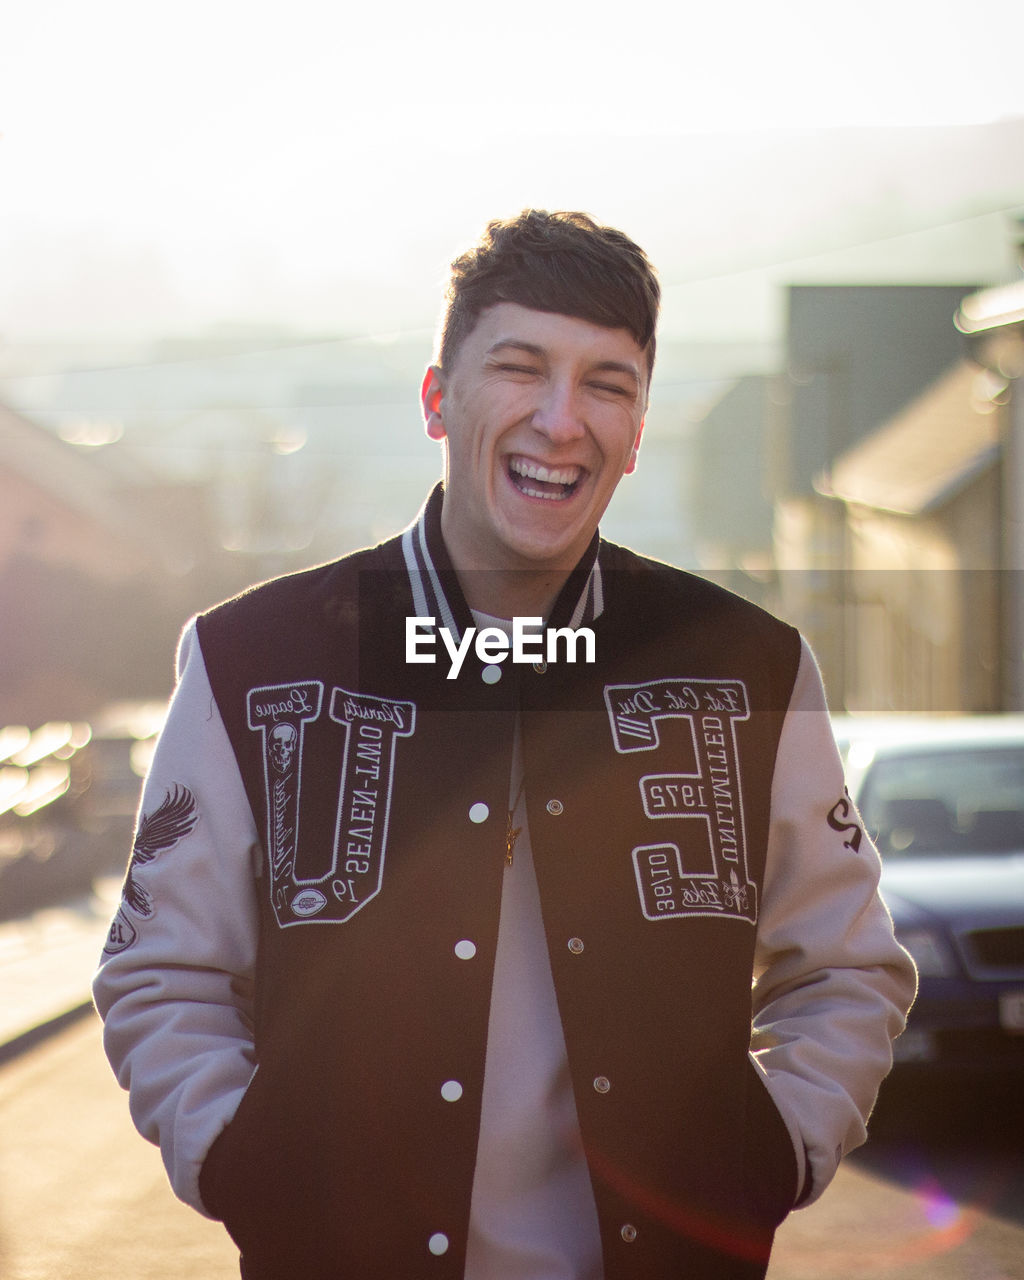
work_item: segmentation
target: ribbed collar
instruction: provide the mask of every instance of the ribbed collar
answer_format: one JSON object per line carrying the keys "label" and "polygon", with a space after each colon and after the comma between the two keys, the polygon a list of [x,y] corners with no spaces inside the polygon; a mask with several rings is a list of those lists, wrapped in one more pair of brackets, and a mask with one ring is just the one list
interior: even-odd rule
{"label": "ribbed collar", "polygon": [[[473,625],[472,617],[444,542],[441,530],[441,515],[444,497],[443,485],[439,482],[432,491],[416,519],[401,535],[402,548],[417,616],[433,617],[455,637],[460,640],[466,628]],[[602,614],[604,607],[603,581],[598,556],[600,537],[596,531],[589,545],[560,592],[547,622],[548,626],[577,628],[588,625]]]}

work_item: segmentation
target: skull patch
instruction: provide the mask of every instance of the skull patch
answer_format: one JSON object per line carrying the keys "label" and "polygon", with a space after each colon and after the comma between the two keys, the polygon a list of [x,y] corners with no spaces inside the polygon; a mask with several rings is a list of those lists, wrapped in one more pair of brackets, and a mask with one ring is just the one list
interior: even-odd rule
{"label": "skull patch", "polygon": [[284,775],[289,772],[298,741],[298,734],[294,725],[287,723],[278,723],[271,732],[269,748],[272,763],[279,774]]}

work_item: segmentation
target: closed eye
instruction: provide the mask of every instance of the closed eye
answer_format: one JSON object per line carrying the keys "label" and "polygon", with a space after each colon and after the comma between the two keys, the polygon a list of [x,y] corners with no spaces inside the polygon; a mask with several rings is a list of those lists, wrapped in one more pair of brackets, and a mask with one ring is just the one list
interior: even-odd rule
{"label": "closed eye", "polygon": [[632,386],[628,387],[615,384],[609,384],[601,382],[593,382],[589,385],[595,390],[612,394],[617,396],[633,398],[636,390]]}

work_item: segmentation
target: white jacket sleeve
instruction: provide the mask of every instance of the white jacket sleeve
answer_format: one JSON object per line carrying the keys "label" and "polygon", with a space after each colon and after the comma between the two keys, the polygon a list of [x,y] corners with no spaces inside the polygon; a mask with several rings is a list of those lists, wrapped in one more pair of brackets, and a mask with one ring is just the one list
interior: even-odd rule
{"label": "white jacket sleeve", "polygon": [[159,1146],[175,1194],[204,1214],[197,1185],[200,1166],[213,1141],[234,1114],[253,1072],[252,999],[258,925],[253,865],[260,852],[253,818],[229,741],[213,697],[193,621],[185,631],[179,651],[179,681],[144,789],[134,848],[122,899],[92,988],[104,1024],[104,1045],[120,1085],[129,1091],[132,1117],[142,1135]]}
{"label": "white jacket sleeve", "polygon": [[830,1182],[843,1155],[865,1141],[867,1120],[881,1082],[892,1065],[891,1042],[902,1030],[917,987],[913,963],[894,938],[891,919],[877,892],[881,862],[845,790],[843,768],[833,736],[818,668],[806,643],[782,733],[773,784],[771,822],[755,970],[753,1057],[793,1138],[805,1191],[802,1203],[812,1203]]}

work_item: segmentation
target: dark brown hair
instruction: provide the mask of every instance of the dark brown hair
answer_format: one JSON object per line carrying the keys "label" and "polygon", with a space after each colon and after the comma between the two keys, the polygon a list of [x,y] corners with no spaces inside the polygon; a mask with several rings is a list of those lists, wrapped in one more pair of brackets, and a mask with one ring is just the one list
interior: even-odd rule
{"label": "dark brown hair", "polygon": [[457,257],[452,264],[439,340],[438,362],[442,368],[450,367],[460,347],[485,309],[499,302],[511,302],[536,310],[564,314],[603,326],[627,330],[646,354],[649,377],[655,356],[655,333],[661,290],[653,268],[642,249],[620,231],[599,225],[585,213],[527,209],[512,219],[490,221],[479,244]]}

